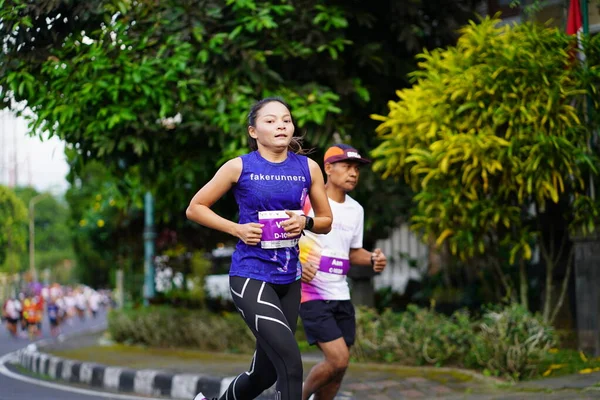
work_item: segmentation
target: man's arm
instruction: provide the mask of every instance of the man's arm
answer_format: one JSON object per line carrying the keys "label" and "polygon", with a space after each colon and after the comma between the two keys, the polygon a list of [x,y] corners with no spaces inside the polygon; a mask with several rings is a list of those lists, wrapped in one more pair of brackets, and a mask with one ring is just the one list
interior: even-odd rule
{"label": "man's arm", "polygon": [[365,249],[361,248],[354,249],[350,249],[349,258],[351,265],[371,266],[371,258],[373,253],[370,252]]}
{"label": "man's arm", "polygon": [[363,248],[356,249],[350,249],[349,260],[351,265],[372,266],[375,272],[380,272],[384,270],[387,264],[387,258],[379,248],[375,249],[372,253]]}

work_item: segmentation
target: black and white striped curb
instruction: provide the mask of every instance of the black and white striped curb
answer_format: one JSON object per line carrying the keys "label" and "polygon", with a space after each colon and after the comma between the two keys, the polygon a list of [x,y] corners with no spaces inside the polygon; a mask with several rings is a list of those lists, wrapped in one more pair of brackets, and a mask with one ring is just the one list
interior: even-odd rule
{"label": "black and white striped curb", "polygon": [[[162,370],[138,370],[122,367],[108,366],[96,363],[75,361],[54,356],[40,351],[39,348],[54,342],[56,339],[39,341],[9,355],[6,359],[13,363],[17,364],[34,374],[56,381],[74,384],[84,385],[101,390],[123,393],[157,396],[180,400],[192,400],[199,391],[209,398],[218,397],[227,389],[235,377],[217,377],[201,374],[179,374]],[[275,385],[258,396],[257,400],[269,400],[276,397]],[[334,400],[352,400],[353,396],[349,393],[338,393]],[[64,341],[69,337],[62,335],[58,341]]]}
{"label": "black and white striped curb", "polygon": [[119,367],[111,367],[94,363],[75,361],[61,358],[37,351],[37,346],[30,346],[24,349],[17,351],[13,360],[27,370],[35,374],[45,376],[53,380],[85,385],[100,389],[125,393],[167,397],[169,398],[191,400],[198,392],[202,392],[209,397],[217,397],[221,393],[222,385],[227,384],[232,380],[201,375],[185,374],[175,374],[159,370],[136,370]]}
{"label": "black and white striped curb", "polygon": [[[82,362],[61,358],[38,351],[37,346],[29,345],[28,347],[13,353],[12,361],[34,374],[45,376],[55,381],[84,385],[103,390],[125,393],[164,397],[181,400],[192,400],[197,393],[201,392],[209,398],[218,397],[224,392],[235,377],[221,378],[196,374],[175,374],[159,370],[137,370],[120,367],[112,367],[94,363]],[[275,399],[275,386],[259,395],[258,400]],[[353,400],[352,394],[340,393],[334,399],[339,400]]]}

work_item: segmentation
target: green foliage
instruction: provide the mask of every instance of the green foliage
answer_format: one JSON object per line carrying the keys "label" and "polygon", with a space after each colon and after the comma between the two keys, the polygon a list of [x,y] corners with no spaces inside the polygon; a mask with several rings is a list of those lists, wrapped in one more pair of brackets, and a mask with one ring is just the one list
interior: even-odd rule
{"label": "green foliage", "polygon": [[[600,99],[598,95],[600,91],[600,36],[596,35],[592,35],[588,37],[584,37],[582,45],[585,50],[586,62],[586,66],[580,78],[584,83],[587,89],[588,93],[586,100],[586,109],[590,110],[588,114],[588,123],[596,132],[589,146],[596,154],[600,154],[600,143],[598,140],[598,129],[600,126]],[[575,207],[578,211],[575,216],[574,225],[584,227],[583,233],[589,232],[590,221],[595,221],[597,226],[600,219],[600,199],[597,195],[595,199],[580,197],[575,199]],[[600,182],[596,179],[594,179],[596,194],[600,188]]]}
{"label": "green foliage", "polygon": [[[59,269],[63,269],[75,259],[72,243],[72,234],[68,223],[69,215],[69,209],[64,200],[49,193],[40,193],[30,187],[19,187],[14,189],[16,194],[26,206],[34,196],[43,195],[34,205],[35,247],[35,266],[41,277],[41,271],[48,268],[52,277],[56,276]],[[21,265],[29,265],[28,253],[23,253],[21,260]],[[70,280],[69,275],[61,274],[61,279]],[[29,237],[26,244],[29,245]]]}
{"label": "green foliage", "polygon": [[[377,159],[374,168],[389,177],[403,178],[415,193],[411,224],[416,232],[470,266],[472,276],[485,269],[491,270],[502,287],[502,295],[515,300],[519,292],[522,304],[527,304],[527,272],[524,265],[532,257],[534,245],[539,248],[546,270],[544,320],[553,320],[564,299],[565,284],[557,301],[552,300],[554,269],[570,258],[565,226],[574,231],[591,232],[598,221],[600,204],[591,198],[590,177],[596,177],[599,165],[598,154],[588,146],[596,123],[584,125],[585,94],[599,84],[597,67],[586,69],[573,56],[576,39],[557,29],[528,23],[501,26],[498,18],[485,18],[479,24],[471,23],[463,28],[456,46],[424,52],[418,56],[420,69],[412,73],[414,87],[397,91],[399,100],[390,102],[388,116],[372,116],[382,122],[376,130],[382,142],[372,153]],[[504,270],[519,267],[520,291]],[[600,41],[589,41],[590,54],[597,54]],[[570,263],[564,276],[569,277]],[[600,104],[595,100],[595,110]]]}
{"label": "green foliage", "polygon": [[600,358],[589,358],[582,352],[571,349],[566,349],[552,348],[547,353],[538,369],[538,370],[543,372],[540,376],[547,377],[553,377],[565,375],[569,375],[577,373],[582,374],[587,374],[600,371]]}
{"label": "green foliage", "polygon": [[[456,312],[449,317],[432,309],[409,306],[407,312],[397,313],[387,310],[380,313],[372,309],[361,307],[357,309],[357,342],[352,348],[352,357],[360,361],[401,363],[405,365],[424,365],[472,367],[494,375],[518,380],[537,376],[547,368],[549,350],[556,342],[553,329],[522,308],[513,306],[488,312],[480,319],[474,318],[464,311]],[[163,307],[151,307],[121,311],[112,311],[109,315],[109,330],[112,338],[118,342],[161,347],[191,347],[202,350],[239,352],[250,353],[254,351],[254,338],[238,313],[212,313],[204,310],[196,311]],[[300,319],[296,336],[301,350],[311,349],[305,341],[305,336]]]}
{"label": "green foliage", "polygon": [[431,365],[442,366],[449,365],[482,369],[494,375],[517,380],[529,378],[540,374],[544,369],[541,365],[549,351],[556,343],[555,333],[550,326],[518,305],[513,305],[484,312],[481,319],[472,317],[464,311],[459,311],[447,316],[430,309],[410,305],[404,313],[395,313],[387,310],[380,313],[361,307],[357,313],[357,344],[353,348],[353,356],[363,361],[399,362],[410,365]]}
{"label": "green foliage", "polygon": [[482,321],[478,323],[480,331],[475,335],[467,360],[467,365],[482,368],[495,375],[509,377],[516,380],[529,378],[544,372],[542,362],[547,356],[549,350],[555,346],[557,342],[555,333],[551,327],[543,323],[541,317],[531,315],[526,309],[519,305],[512,305],[503,309],[488,310],[483,316]]}
{"label": "green foliage", "polygon": [[517,8],[521,7],[525,16],[530,17],[534,17],[538,12],[542,10],[544,6],[544,2],[541,0],[528,0],[524,1],[518,0],[512,0],[509,5],[512,8]]}
{"label": "green foliage", "polygon": [[575,105],[585,91],[567,51],[573,40],[559,30],[528,24],[498,27],[498,20],[487,18],[478,25],[472,24],[462,29],[462,35],[456,47],[421,54],[421,70],[414,73],[415,87],[398,92],[399,101],[391,103],[388,117],[376,117],[383,121],[377,131],[384,142],[373,152],[378,158],[375,168],[387,175],[403,176],[415,191],[416,211],[412,219],[415,230],[421,230],[426,237],[436,236],[438,245],[447,242],[451,252],[466,259],[485,253],[502,243],[511,247],[510,261],[520,257],[531,258],[531,241],[538,233],[535,226],[528,226],[526,211],[535,204],[542,211],[548,201],[557,203],[561,197],[586,198],[585,172],[598,162],[586,147],[591,132],[581,123]]}
{"label": "green foliage", "polygon": [[[156,210],[162,221],[180,221],[184,208],[198,186],[207,181],[225,159],[247,151],[245,115],[250,104],[257,99],[272,94],[282,95],[292,106],[298,126],[306,133],[308,147],[317,147],[317,155],[332,142],[335,131],[362,150],[374,146],[373,125],[364,110],[366,105],[383,106],[394,88],[407,85],[403,75],[414,67],[413,52],[455,42],[455,28],[472,16],[476,1],[379,2],[306,0],[186,1],[137,2],[104,0],[86,3],[55,0],[39,3],[22,0],[4,0],[0,12],[0,35],[6,50],[0,59],[0,101],[8,106],[10,97],[27,104],[33,112],[32,128],[61,137],[72,147],[74,174],[83,173],[82,166],[89,161],[101,159],[118,180],[137,179],[136,189],[151,189],[157,196]],[[382,183],[366,174],[370,189],[375,188],[386,204],[402,203],[404,184],[390,180]],[[386,227],[393,226],[401,207],[370,211],[366,205],[374,236],[384,236]],[[230,201],[217,204],[224,216],[234,217]],[[368,199],[366,190],[358,198]]]}
{"label": "green foliage", "polygon": [[[157,295],[152,304],[167,304],[176,307],[183,307],[196,309],[203,308],[206,304],[205,278],[211,271],[212,265],[211,260],[207,257],[205,252],[199,251],[190,252],[183,245],[179,244],[175,247],[162,251],[160,255],[155,258],[155,266],[157,269]],[[169,275],[160,273],[169,271]]]}
{"label": "green foliage", "polygon": [[192,347],[200,350],[215,351],[226,351],[250,353],[255,349],[255,339],[241,318],[236,314],[225,313],[218,315],[205,311],[192,311],[184,309],[173,310],[167,307],[149,307],[140,309],[123,311],[112,311],[108,318],[108,328],[112,338],[118,342],[138,344],[160,347]]}
{"label": "green foliage", "polygon": [[[24,252],[26,248],[28,216],[26,206],[16,195],[12,190],[4,186],[0,185],[0,265],[4,264],[8,254],[10,253],[17,256]],[[6,267],[11,272],[19,272],[15,269],[17,260],[13,256],[12,265]]]}
{"label": "green foliage", "polygon": [[[131,279],[135,271],[142,272],[142,240],[143,222],[139,204],[135,201],[142,196],[135,191],[137,181],[129,179],[116,180],[100,162],[90,162],[76,175],[73,171],[69,176],[71,186],[65,195],[71,211],[69,225],[72,233],[71,237],[77,258],[76,275],[79,281],[94,287],[105,287],[111,285],[115,269],[122,268]],[[74,162],[73,157],[69,157],[70,162]],[[131,192],[131,196],[124,195]]]}
{"label": "green foliage", "polygon": [[206,257],[204,252],[197,251],[192,253],[192,256],[190,261],[191,271],[187,278],[191,285],[191,295],[202,303],[204,302],[206,295],[204,284],[205,284],[205,277],[210,273],[211,263]]}
{"label": "green foliage", "polygon": [[380,360],[390,362],[399,362],[415,365],[433,364],[438,366],[452,364],[460,364],[468,354],[473,337],[472,323],[468,314],[464,312],[456,312],[450,317],[440,314],[428,309],[410,305],[404,313],[395,313],[388,309],[380,314],[363,307],[357,315],[357,335],[360,339],[353,349],[353,355],[362,360]]}

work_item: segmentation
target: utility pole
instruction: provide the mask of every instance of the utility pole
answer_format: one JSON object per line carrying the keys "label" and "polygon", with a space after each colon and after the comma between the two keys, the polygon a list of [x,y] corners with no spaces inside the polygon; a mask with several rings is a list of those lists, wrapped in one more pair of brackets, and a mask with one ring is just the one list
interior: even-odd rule
{"label": "utility pole", "polygon": [[28,187],[33,187],[33,177],[32,168],[31,157],[30,153],[27,153],[27,161],[28,181]]}
{"label": "utility pole", "polygon": [[[590,35],[589,28],[589,17],[588,0],[581,0],[580,3],[582,19],[582,26],[583,36],[586,40]],[[586,96],[587,114],[587,118],[589,122],[592,118],[593,108],[593,102],[591,97],[589,93]],[[589,181],[590,191],[590,196],[593,200],[596,197],[595,190],[593,175],[590,173]],[[588,145],[590,149],[594,149],[595,144],[596,132],[592,131],[591,137]],[[585,68],[588,69],[589,67],[589,63],[586,57],[585,64]],[[586,48],[582,50],[585,55]],[[587,40],[585,43],[587,44]]]}
{"label": "utility pole", "polygon": [[120,268],[116,271],[116,296],[115,301],[117,305],[117,309],[122,309],[124,305],[124,273],[122,267],[118,267]]}
{"label": "utility pole", "polygon": [[2,110],[2,124],[0,132],[0,184],[4,184],[4,180],[6,175],[6,144],[5,137],[6,125],[6,121],[7,109]]}
{"label": "utility pole", "polygon": [[35,221],[34,210],[35,204],[41,200],[49,194],[43,193],[33,197],[29,202],[29,269],[32,276],[33,282],[38,282],[37,270],[35,266]]}
{"label": "utility pole", "polygon": [[16,121],[13,120],[13,154],[13,187],[17,187],[18,185],[18,146],[17,138]]}
{"label": "utility pole", "polygon": [[144,305],[148,306],[151,300],[155,295],[155,277],[154,254],[154,239],[156,235],[154,228],[154,201],[152,193],[149,191],[145,193],[145,204],[144,208],[145,212],[145,224],[143,236],[144,240],[144,252],[145,256],[144,261],[144,285],[143,289]]}

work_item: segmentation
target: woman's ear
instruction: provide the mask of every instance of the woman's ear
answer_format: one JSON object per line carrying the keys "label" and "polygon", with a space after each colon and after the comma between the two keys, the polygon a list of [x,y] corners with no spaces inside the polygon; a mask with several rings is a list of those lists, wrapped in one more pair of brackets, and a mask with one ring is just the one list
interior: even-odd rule
{"label": "woman's ear", "polygon": [[255,127],[251,126],[248,126],[248,133],[251,138],[256,139],[257,139],[256,131]]}

